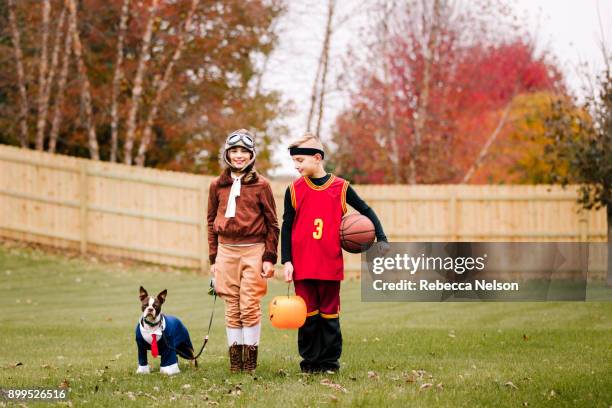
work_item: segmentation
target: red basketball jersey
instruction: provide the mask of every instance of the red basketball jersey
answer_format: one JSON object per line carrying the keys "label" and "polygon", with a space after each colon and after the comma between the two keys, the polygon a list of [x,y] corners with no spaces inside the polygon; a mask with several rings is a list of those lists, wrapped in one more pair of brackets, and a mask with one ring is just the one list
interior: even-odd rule
{"label": "red basketball jersey", "polygon": [[327,280],[343,280],[344,276],[343,258],[340,240],[340,227],[342,218],[346,211],[346,193],[349,183],[341,178],[332,175],[324,185],[318,186],[313,183],[306,176],[295,180],[290,186],[292,205],[296,213],[292,228],[292,261],[294,268],[294,280],[314,279]]}

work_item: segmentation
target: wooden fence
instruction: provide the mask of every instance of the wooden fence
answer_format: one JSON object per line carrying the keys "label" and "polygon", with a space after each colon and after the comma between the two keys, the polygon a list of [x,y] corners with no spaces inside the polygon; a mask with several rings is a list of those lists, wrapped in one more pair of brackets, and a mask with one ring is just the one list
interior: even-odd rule
{"label": "wooden fence", "polygon": [[[206,211],[208,187],[213,177],[113,164],[52,154],[0,145],[0,236],[92,253],[122,257],[161,264],[206,269],[208,265]],[[376,211],[391,241],[577,241],[606,242],[606,220],[604,211],[592,212],[577,211],[575,186],[564,190],[557,186],[441,185],[355,185],[355,189]],[[287,184],[273,181],[272,185],[281,222],[284,193]],[[347,269],[353,271],[359,270],[359,256],[346,255]]]}

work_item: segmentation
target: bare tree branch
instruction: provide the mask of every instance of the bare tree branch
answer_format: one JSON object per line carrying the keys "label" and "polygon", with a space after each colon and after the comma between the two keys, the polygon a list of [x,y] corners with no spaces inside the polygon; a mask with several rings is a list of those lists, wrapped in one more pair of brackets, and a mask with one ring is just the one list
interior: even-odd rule
{"label": "bare tree branch", "polygon": [[180,58],[185,45],[186,39],[190,29],[195,12],[200,0],[192,0],[191,7],[185,19],[182,33],[179,34],[179,41],[173,55],[166,68],[162,78],[157,77],[155,82],[157,86],[155,87],[156,91],[153,103],[149,112],[145,125],[141,142],[138,151],[136,162],[137,166],[144,166],[145,156],[151,141],[153,123],[156,118],[163,93],[170,82],[174,66]]}
{"label": "bare tree branch", "polygon": [[128,114],[126,135],[124,149],[124,164],[132,165],[132,153],[137,125],[136,121],[143,90],[143,81],[147,68],[147,64],[150,58],[150,48],[153,31],[154,20],[157,13],[159,0],[152,0],[149,9],[149,13],[144,34],[138,66],[134,82],[130,109]]}
{"label": "bare tree branch", "polygon": [[124,0],[121,11],[119,30],[117,45],[117,51],[112,89],[111,104],[111,145],[110,162],[117,162],[118,126],[119,121],[118,108],[118,99],[120,91],[120,86],[124,75],[123,72],[123,50],[125,37],[129,15],[130,0]]}
{"label": "bare tree branch", "polygon": [[490,147],[496,139],[506,122],[512,105],[512,99],[506,106],[494,131],[491,133],[486,142],[483,146],[477,158],[467,172],[462,180],[462,183],[468,183],[475,172],[482,164],[485,158],[488,153]]}
{"label": "bare tree branch", "polygon": [[23,55],[21,47],[20,35],[17,24],[15,10],[16,9],[15,0],[8,0],[9,22],[12,35],[12,40],[14,48],[17,77],[20,99],[19,124],[20,122],[20,141],[21,147],[28,147],[28,129],[27,125],[28,105],[27,91],[26,91],[23,59]]}

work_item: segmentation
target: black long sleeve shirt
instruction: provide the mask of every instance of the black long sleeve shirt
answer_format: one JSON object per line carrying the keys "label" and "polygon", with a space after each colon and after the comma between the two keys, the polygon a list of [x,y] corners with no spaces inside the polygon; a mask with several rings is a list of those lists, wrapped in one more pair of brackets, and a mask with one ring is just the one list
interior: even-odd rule
{"label": "black long sleeve shirt", "polygon": [[[292,227],[295,217],[296,212],[292,205],[290,189],[287,188],[284,199],[284,208],[283,221],[281,231],[281,264],[292,261],[291,250],[291,235]],[[387,239],[380,221],[374,211],[369,207],[365,201],[360,198],[353,188],[349,185],[346,194],[346,202],[361,214],[367,217],[373,224],[375,228],[375,233],[377,240],[387,242]],[[320,178],[309,178],[317,187],[326,183],[332,175],[328,174]]]}

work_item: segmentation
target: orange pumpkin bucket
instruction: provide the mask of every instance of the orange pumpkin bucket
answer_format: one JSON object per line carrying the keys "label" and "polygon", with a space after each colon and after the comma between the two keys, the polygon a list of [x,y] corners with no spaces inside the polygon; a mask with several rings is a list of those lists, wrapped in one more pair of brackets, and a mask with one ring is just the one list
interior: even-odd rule
{"label": "orange pumpkin bucket", "polygon": [[269,306],[269,317],[271,322],[274,327],[282,329],[295,329],[301,327],[306,320],[307,310],[306,304],[303,298],[299,296],[277,296],[272,299]]}

